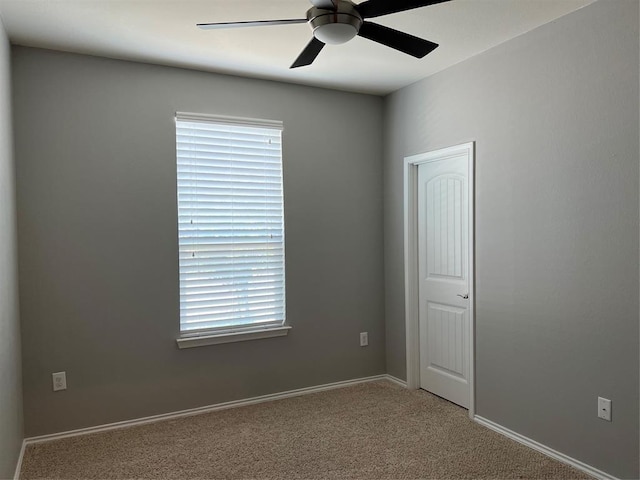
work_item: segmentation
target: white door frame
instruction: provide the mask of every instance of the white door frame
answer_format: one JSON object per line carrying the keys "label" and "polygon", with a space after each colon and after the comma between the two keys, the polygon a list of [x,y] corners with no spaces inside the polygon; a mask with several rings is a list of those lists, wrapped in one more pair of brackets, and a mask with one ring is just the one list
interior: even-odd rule
{"label": "white door frame", "polygon": [[467,155],[468,163],[469,233],[468,239],[469,259],[469,311],[470,364],[469,385],[470,389],[469,416],[473,420],[475,411],[475,284],[474,251],[475,238],[474,229],[474,218],[475,142],[463,144],[407,157],[404,160],[404,256],[405,278],[405,312],[406,334],[407,388],[418,389],[420,385],[419,295],[418,262],[418,219],[417,215],[418,205],[418,165],[452,156]]}

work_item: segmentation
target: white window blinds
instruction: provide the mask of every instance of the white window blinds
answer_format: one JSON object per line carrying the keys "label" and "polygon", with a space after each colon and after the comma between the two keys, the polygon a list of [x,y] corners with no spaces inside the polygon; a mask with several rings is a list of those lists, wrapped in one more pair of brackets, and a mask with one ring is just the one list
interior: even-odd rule
{"label": "white window blinds", "polygon": [[199,333],[203,331],[234,331],[246,328],[283,325],[285,318],[284,238],[281,138],[282,123],[276,122],[177,113],[176,118],[180,297],[180,325],[182,333]]}

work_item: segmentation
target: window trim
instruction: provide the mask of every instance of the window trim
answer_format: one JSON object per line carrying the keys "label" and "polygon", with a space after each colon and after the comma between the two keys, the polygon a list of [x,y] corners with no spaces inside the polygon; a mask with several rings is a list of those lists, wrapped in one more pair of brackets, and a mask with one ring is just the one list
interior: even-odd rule
{"label": "window trim", "polygon": [[238,330],[212,333],[211,331],[198,333],[180,335],[176,340],[179,349],[191,348],[212,345],[230,343],[269,338],[287,336],[292,327],[288,325],[283,325],[266,328],[248,328],[244,330]]}
{"label": "window trim", "polygon": [[[252,340],[287,336],[292,327],[287,324],[286,309],[286,276],[284,276],[284,303],[285,313],[282,323],[268,325],[245,325],[230,327],[226,329],[215,329],[187,331],[180,330],[176,343],[179,349],[183,349],[204,346]],[[186,112],[175,112],[174,123],[179,121],[211,123],[273,129],[284,132],[283,121],[217,115]],[[284,258],[286,258],[286,242],[284,236],[282,245]],[[284,209],[282,223],[284,233],[285,229]],[[286,268],[286,259],[283,267]],[[281,163],[284,161],[281,156]]]}

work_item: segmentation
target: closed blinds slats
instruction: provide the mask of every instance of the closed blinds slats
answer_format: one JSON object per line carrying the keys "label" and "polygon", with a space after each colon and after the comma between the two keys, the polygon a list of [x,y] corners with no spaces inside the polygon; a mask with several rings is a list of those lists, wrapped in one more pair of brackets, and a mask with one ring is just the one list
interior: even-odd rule
{"label": "closed blinds slats", "polygon": [[[206,230],[194,229],[183,232],[180,238],[180,242],[182,246],[190,246],[189,251],[197,249],[209,248],[215,245],[225,245],[232,243],[236,248],[251,244],[253,249],[256,249],[270,252],[278,248],[282,238],[281,232],[275,228],[250,229],[244,228],[239,228],[235,230],[231,227],[226,227],[223,231],[222,227],[218,226],[220,230],[214,234],[217,236],[210,236]],[[195,253],[192,257],[196,258]]]}
{"label": "closed blinds slats", "polygon": [[253,265],[246,262],[236,264],[228,261],[222,262],[218,259],[214,257],[207,257],[200,260],[192,255],[180,255],[180,263],[184,265],[184,269],[180,274],[193,274],[208,275],[213,280],[221,279],[223,274],[230,271],[236,272],[235,278],[242,283],[246,283],[252,279],[258,280],[266,273],[277,275],[282,275],[283,273],[280,268],[283,261],[283,256],[279,255],[271,259],[271,263],[267,263],[259,259]]}
{"label": "closed blinds slats", "polygon": [[202,254],[197,258],[192,255],[184,255],[182,260],[185,260],[185,266],[190,266],[201,265],[201,258],[207,258],[208,262],[206,263],[213,266],[230,265],[235,265],[240,266],[249,264],[250,265],[257,263],[263,264],[270,263],[282,263],[282,251],[277,255],[270,256],[268,259],[263,259],[259,252],[255,252],[251,251],[244,254],[231,256],[226,251],[218,255],[214,253],[210,253],[207,255]]}
{"label": "closed blinds slats", "polygon": [[[230,222],[230,218],[206,218],[199,223],[198,227],[194,227],[189,221],[179,221],[182,232],[189,233],[192,231],[198,231],[204,228],[210,229],[217,228],[229,228],[232,223]],[[258,221],[249,219],[242,222],[237,222],[238,228],[243,229],[251,228],[257,225],[268,225],[264,228],[270,228],[271,226],[276,224],[276,219],[267,218],[265,224]]]}
{"label": "closed blinds slats", "polygon": [[[230,131],[224,132],[220,130],[216,130],[196,128],[182,128],[178,127],[177,132],[178,139],[190,139],[193,143],[216,144],[226,145],[230,143],[243,145],[250,144],[260,145],[260,137],[252,134],[234,133]],[[280,140],[278,136],[272,136],[273,141],[264,148],[268,149],[280,144]]]}
{"label": "closed blinds slats", "polygon": [[197,119],[190,114],[184,118],[177,116],[176,123],[181,332],[283,324],[285,319],[283,194],[282,186],[281,133],[279,128],[244,123]]}
{"label": "closed blinds slats", "polygon": [[[227,201],[231,201],[243,204],[248,207],[253,204],[258,208],[265,208],[272,207],[277,209],[277,211],[281,211],[282,197],[273,197],[263,194],[262,196],[258,195],[243,195],[243,192],[239,191],[237,192],[231,192],[219,193],[218,195],[202,192],[199,196],[197,207],[199,209],[204,209],[211,208],[216,209],[221,207],[218,204],[222,196]],[[195,208],[190,204],[196,200],[190,197],[194,194],[188,193],[183,194],[186,209]]]}
{"label": "closed blinds slats", "polygon": [[[181,308],[181,314],[190,317],[194,316],[199,317],[206,316],[209,322],[213,318],[232,318],[237,312],[236,304],[230,302],[225,304],[217,305],[210,303],[208,304],[192,305],[191,304]],[[272,302],[249,302],[245,304],[243,310],[252,314],[267,315],[272,315],[282,311],[277,304],[277,298]]]}
{"label": "closed blinds slats", "polygon": [[[178,150],[180,154],[186,158],[192,157],[196,166],[202,164],[201,160],[207,156],[218,157],[224,159],[232,155],[239,160],[249,161],[249,163],[259,163],[261,159],[268,159],[270,156],[274,161],[278,158],[265,151],[260,151],[259,149],[245,148],[238,147],[234,149],[216,148],[210,148],[206,146],[201,146],[193,145],[193,148],[187,150],[180,148]],[[199,154],[196,154],[196,147],[198,150]]]}
{"label": "closed blinds slats", "polygon": [[[212,301],[210,302],[201,302],[198,304],[190,303],[180,308],[183,315],[189,316],[193,315],[198,316],[206,315],[212,317],[228,316],[237,313],[237,306],[236,302],[216,303]],[[244,305],[243,310],[260,313],[274,313],[281,310],[278,304],[279,299],[275,298],[271,301],[247,301]]]}
{"label": "closed blinds slats", "polygon": [[247,325],[241,321],[228,320],[224,321],[220,321],[213,323],[209,323],[205,321],[197,322],[189,321],[184,323],[189,327],[185,330],[191,333],[196,333],[203,332],[207,333],[212,330],[239,330],[246,329],[246,327],[256,327],[279,326],[283,323],[279,320],[275,320],[272,318],[267,317],[265,318],[259,318],[251,325]]}
{"label": "closed blinds slats", "polygon": [[186,296],[198,294],[202,292],[211,292],[218,291],[221,293],[238,291],[236,292],[242,292],[245,290],[255,290],[276,288],[282,279],[282,275],[272,275],[269,279],[263,278],[260,283],[256,282],[247,285],[246,282],[234,284],[229,284],[228,279],[220,278],[212,279],[210,274],[205,274],[198,276],[192,275],[187,278],[183,277],[184,283],[180,288]]}
{"label": "closed blinds slats", "polygon": [[[185,262],[185,269],[181,274],[181,278],[187,286],[191,282],[201,282],[208,279],[209,283],[218,282],[224,279],[218,276],[220,274],[219,269],[224,269],[228,272],[235,265],[228,263],[223,263],[211,262],[211,266],[203,266],[199,264]],[[279,267],[282,263],[282,257],[278,257],[278,263],[274,262],[265,265],[256,271],[256,273],[275,272],[274,274],[282,275],[279,271]],[[242,279],[242,284],[247,283],[245,280],[247,275],[252,271],[246,268],[246,264],[240,264],[239,267],[245,267],[242,271],[238,271],[238,280]],[[183,258],[180,261],[187,260],[192,260]],[[246,277],[242,278],[243,273]]]}
{"label": "closed blinds slats", "polygon": [[[228,156],[215,155],[200,153],[197,158],[190,157],[193,163],[183,171],[187,173],[194,172],[209,172],[226,168]],[[247,171],[255,171],[257,170],[271,173],[279,171],[279,165],[275,163],[265,163],[260,161],[261,157],[256,156],[256,159],[244,158],[242,164],[234,167],[238,172]]]}
{"label": "closed blinds slats", "polygon": [[[204,312],[200,314],[184,315],[188,324],[193,324],[206,322],[207,324],[211,324],[215,322],[225,322],[232,321],[237,324],[241,322],[242,324],[247,325],[248,323],[234,312],[225,313],[213,314],[212,313]],[[269,310],[260,310],[252,313],[252,318],[259,320],[266,320],[271,321],[275,320],[282,310],[276,309]],[[251,311],[247,308],[247,312]]]}
{"label": "closed blinds slats", "polygon": [[212,186],[218,184],[220,175],[224,174],[228,176],[227,180],[237,182],[243,184],[254,184],[258,183],[267,185],[270,184],[279,185],[281,179],[279,175],[269,175],[264,172],[257,172],[253,174],[249,171],[243,171],[241,175],[233,177],[222,169],[217,169],[219,170],[212,173],[202,172],[185,172],[178,177],[178,184],[186,187],[195,182],[201,183],[206,182],[211,182]]}
{"label": "closed blinds slats", "polygon": [[[253,285],[251,289],[241,288],[237,286],[221,285],[212,285],[200,286],[195,284],[191,284],[182,288],[180,293],[184,296],[183,300],[186,301],[199,295],[203,292],[202,295],[209,295],[214,298],[218,298],[223,299],[229,297],[241,297],[246,296],[247,292],[251,292],[251,294],[259,297],[263,295],[269,295],[274,296],[280,294],[278,282],[265,282],[267,283]],[[197,291],[191,291],[195,289]]]}
{"label": "closed blinds slats", "polygon": [[207,141],[198,140],[194,137],[178,136],[177,139],[179,143],[178,149],[183,155],[197,159],[201,158],[201,154],[236,154],[242,157],[255,157],[257,161],[262,158],[266,164],[276,164],[279,158],[280,144],[273,142],[266,146],[261,139],[259,142],[236,142],[232,144],[225,141],[221,142],[211,139]]}
{"label": "closed blinds slats", "polygon": [[204,276],[213,277],[221,284],[229,287],[244,286],[246,291],[250,291],[250,287],[253,285],[261,285],[267,283],[276,283],[282,279],[282,273],[262,273],[251,276],[246,275],[244,276],[227,272],[225,273],[220,273],[212,271],[204,272],[199,271],[197,272],[190,272],[195,279],[202,280]]}
{"label": "closed blinds slats", "polygon": [[209,189],[206,185],[202,187],[194,186],[183,187],[179,185],[179,189],[185,190],[182,194],[184,212],[192,216],[200,212],[206,216],[208,210],[218,210],[221,208],[227,208],[227,205],[220,205],[220,202],[230,202],[237,203],[245,209],[252,206],[256,207],[257,213],[261,213],[269,209],[275,209],[275,212],[282,212],[282,194],[271,194],[268,189],[261,192],[255,192],[249,187],[245,187],[222,189]]}
{"label": "closed blinds slats", "polygon": [[[234,257],[241,257],[247,259],[253,256],[258,253],[255,248],[250,247],[252,246],[247,247],[243,245],[241,249],[236,246],[235,245],[233,250],[235,255]],[[209,258],[215,254],[211,252],[200,252],[198,256],[194,255],[195,252],[187,251],[181,253],[181,258],[198,258],[202,259]],[[226,257],[229,255],[227,251],[225,251],[229,249],[220,248],[217,250],[225,250],[215,253],[221,253]],[[279,250],[274,250],[277,252]],[[271,260],[271,254],[270,257]]]}
{"label": "closed blinds slats", "polygon": [[[243,294],[243,292],[230,292],[226,291],[217,293],[209,288],[203,288],[197,290],[199,291],[190,291],[186,292],[185,297],[187,302],[197,302],[214,299],[217,300],[230,300],[240,298]],[[270,298],[275,297],[279,298],[279,294],[274,294],[274,288],[264,289],[261,291],[253,292],[252,298],[257,299]]]}

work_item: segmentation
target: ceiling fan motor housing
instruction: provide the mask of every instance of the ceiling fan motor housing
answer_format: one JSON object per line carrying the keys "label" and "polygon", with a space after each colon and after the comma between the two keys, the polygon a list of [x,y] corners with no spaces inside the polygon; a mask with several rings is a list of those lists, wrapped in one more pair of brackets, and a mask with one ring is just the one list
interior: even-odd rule
{"label": "ceiling fan motor housing", "polygon": [[307,11],[307,18],[312,29],[314,37],[326,44],[340,44],[345,43],[355,37],[358,33],[363,23],[363,18],[357,11],[354,4],[348,1],[341,1],[339,0],[335,2],[335,8],[331,10],[313,7]]}

